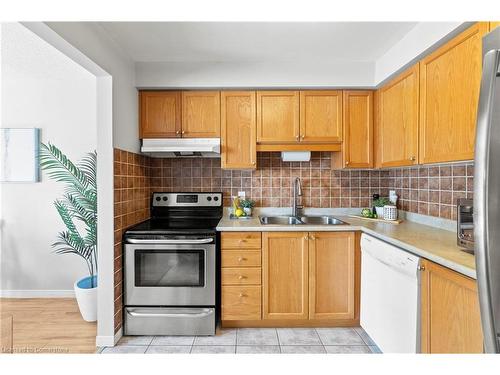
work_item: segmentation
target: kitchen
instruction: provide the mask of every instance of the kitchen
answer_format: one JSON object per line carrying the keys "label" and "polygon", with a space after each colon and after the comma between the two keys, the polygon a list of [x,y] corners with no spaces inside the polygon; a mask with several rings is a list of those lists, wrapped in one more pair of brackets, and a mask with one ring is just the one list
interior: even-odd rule
{"label": "kitchen", "polygon": [[[144,311],[144,301],[128,299],[134,287],[128,284],[135,277],[137,287],[137,266],[128,249],[130,236],[147,234],[142,223],[126,231],[122,244],[121,232],[152,215],[147,227],[157,243],[175,241],[172,231],[195,230],[201,210],[215,203],[210,194],[220,195],[224,211],[220,223],[208,226],[221,234],[214,241],[222,256],[216,268],[220,275],[217,286],[222,328],[362,327],[373,336],[378,352],[481,353],[483,348],[474,256],[460,249],[455,232],[458,211],[473,198],[475,120],[481,79],[481,41],[496,25],[480,21],[430,51],[419,60],[375,90],[161,90],[139,89],[139,130],[142,141],[142,156],[115,150],[115,222],[117,272],[124,263],[125,271],[115,286],[115,330],[123,329],[124,335],[204,335],[207,331],[169,329],[183,325],[178,306],[173,308],[171,319],[167,307],[155,312],[153,306],[177,306],[176,299],[154,303]],[[382,222],[358,217],[362,208],[373,208],[373,194],[385,197],[395,193],[403,222]],[[408,266],[409,287],[391,290],[401,272],[397,256],[415,255]],[[257,202],[253,215],[239,216],[237,200]],[[175,219],[176,207],[193,206]],[[448,81],[439,80],[445,70]],[[462,64],[451,64],[451,56]],[[190,216],[190,223],[178,222]],[[374,294],[383,299],[374,302]],[[209,304],[217,311],[218,303]],[[161,262],[156,256],[151,264]],[[369,253],[376,254],[370,263]],[[215,333],[213,317],[211,334]],[[446,111],[434,111],[445,106]]]}
{"label": "kitchen", "polygon": [[[438,353],[443,354],[498,353],[494,280],[490,278],[496,255],[492,253],[494,206],[492,199],[496,177],[490,162],[494,141],[494,78],[498,73],[498,56],[487,52],[500,46],[499,21],[444,23],[415,22],[267,23],[174,23],[164,22],[24,23],[26,28],[47,40],[60,38],[103,66],[96,51],[84,44],[95,44],[87,27],[99,38],[111,41],[127,59],[127,69],[106,66],[113,79],[112,107],[108,120],[113,134],[104,147],[98,130],[98,156],[109,173],[99,173],[99,209],[99,262],[96,353],[213,354],[301,354]],[[350,48],[341,37],[331,38],[336,30],[351,36],[350,43],[364,42],[362,48]],[[299,52],[294,42],[302,32],[304,40],[319,38]],[[302,61],[302,55],[316,56],[321,62]],[[330,51],[342,48],[345,63]],[[363,52],[379,65],[359,60]],[[235,44],[231,31],[241,39]]]}

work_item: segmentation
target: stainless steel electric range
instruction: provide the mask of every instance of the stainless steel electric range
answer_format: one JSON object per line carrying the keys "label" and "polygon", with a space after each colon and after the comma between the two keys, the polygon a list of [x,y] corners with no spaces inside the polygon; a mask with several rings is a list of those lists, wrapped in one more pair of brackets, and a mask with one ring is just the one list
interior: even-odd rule
{"label": "stainless steel electric range", "polygon": [[223,214],[222,193],[153,193],[151,203],[151,219],[130,228],[124,233],[124,335],[214,335],[217,319],[216,308],[216,268],[218,243],[216,227]]}

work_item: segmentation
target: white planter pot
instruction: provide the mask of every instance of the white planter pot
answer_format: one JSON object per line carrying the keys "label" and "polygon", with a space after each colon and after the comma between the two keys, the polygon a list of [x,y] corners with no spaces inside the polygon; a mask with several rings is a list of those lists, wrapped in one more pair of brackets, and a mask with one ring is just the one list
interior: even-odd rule
{"label": "white planter pot", "polygon": [[375,207],[376,213],[377,213],[377,217],[383,219],[383,215],[384,211],[383,212],[383,207]]}
{"label": "white planter pot", "polygon": [[94,275],[94,284],[96,287],[90,287],[91,281],[90,275],[75,282],[74,287],[75,294],[79,308],[82,317],[85,321],[92,322],[97,320],[97,277]]}
{"label": "white planter pot", "polygon": [[252,208],[248,207],[243,208],[244,211],[247,216],[251,216],[252,214]]}

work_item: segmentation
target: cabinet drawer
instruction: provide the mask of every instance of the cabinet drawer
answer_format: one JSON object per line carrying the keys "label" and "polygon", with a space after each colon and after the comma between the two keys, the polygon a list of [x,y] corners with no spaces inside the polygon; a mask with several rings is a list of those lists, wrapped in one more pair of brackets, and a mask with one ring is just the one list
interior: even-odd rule
{"label": "cabinet drawer", "polygon": [[233,267],[256,266],[261,266],[261,250],[222,250],[222,267]]}
{"label": "cabinet drawer", "polygon": [[222,286],[222,320],[261,320],[261,286]]}
{"label": "cabinet drawer", "polygon": [[261,232],[225,232],[221,234],[221,245],[222,249],[261,249]]}
{"label": "cabinet drawer", "polygon": [[261,285],[261,269],[256,267],[257,268],[222,268],[222,285]]}

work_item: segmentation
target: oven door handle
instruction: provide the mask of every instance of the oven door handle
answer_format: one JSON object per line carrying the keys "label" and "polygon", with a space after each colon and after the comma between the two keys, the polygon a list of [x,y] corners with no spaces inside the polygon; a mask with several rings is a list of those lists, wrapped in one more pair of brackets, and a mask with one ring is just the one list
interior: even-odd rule
{"label": "oven door handle", "polygon": [[199,239],[194,240],[182,239],[177,240],[161,239],[135,239],[129,238],[125,241],[128,243],[135,244],[205,244],[212,243],[213,239],[211,238]]}
{"label": "oven door handle", "polygon": [[158,312],[142,312],[139,310],[127,309],[127,314],[133,317],[163,317],[168,316],[173,317],[196,318],[200,318],[208,316],[214,313],[212,309],[204,309],[203,311],[195,310],[198,312],[191,312],[193,313],[185,312],[180,313]]}

